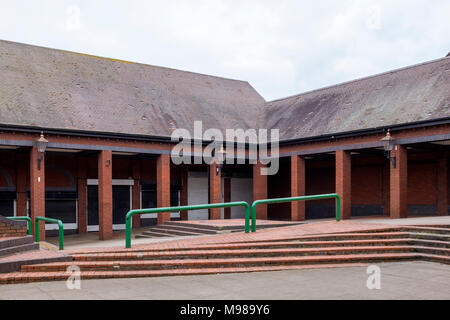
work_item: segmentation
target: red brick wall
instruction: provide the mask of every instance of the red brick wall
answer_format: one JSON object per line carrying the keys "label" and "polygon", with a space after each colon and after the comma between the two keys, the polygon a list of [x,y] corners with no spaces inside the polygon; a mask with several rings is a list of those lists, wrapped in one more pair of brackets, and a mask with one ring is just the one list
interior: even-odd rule
{"label": "red brick wall", "polygon": [[0,238],[11,237],[19,237],[26,236],[27,234],[27,224],[23,222],[21,223],[16,222],[18,221],[12,221],[7,219],[1,216],[0,221]]}
{"label": "red brick wall", "polygon": [[10,178],[13,186],[16,186],[16,156],[14,152],[8,151],[0,151],[0,187],[8,187],[8,182],[2,171],[7,174]]}
{"label": "red brick wall", "polygon": [[437,162],[427,162],[411,163],[411,161],[408,165],[408,205],[436,205],[437,197],[436,199],[437,170]]}
{"label": "red brick wall", "polygon": [[[268,197],[270,198],[289,197],[291,191],[290,180],[290,158],[281,158],[279,172],[275,175],[268,176]],[[290,220],[291,214],[291,205],[288,203],[284,203],[280,204],[272,204],[268,205],[268,219],[283,219]]]}
{"label": "red brick wall", "polygon": [[374,166],[352,166],[352,205],[369,205],[374,204],[383,205],[383,166],[372,165]]}

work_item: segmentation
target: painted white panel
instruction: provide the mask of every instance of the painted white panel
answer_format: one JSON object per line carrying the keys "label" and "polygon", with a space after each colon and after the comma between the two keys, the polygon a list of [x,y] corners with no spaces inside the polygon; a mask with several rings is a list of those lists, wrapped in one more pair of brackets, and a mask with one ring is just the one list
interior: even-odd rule
{"label": "painted white panel", "polygon": [[[208,204],[208,179],[206,175],[201,173],[193,172],[189,172],[188,179],[188,205],[203,204]],[[189,220],[208,220],[208,210],[196,210],[194,211],[190,211],[188,215]]]}
{"label": "painted white panel", "polygon": [[[252,178],[236,178],[232,177],[231,180],[231,202],[240,201],[246,201],[251,207],[253,196],[253,183]],[[245,216],[245,211],[243,207],[231,207],[231,219],[244,218]]]}

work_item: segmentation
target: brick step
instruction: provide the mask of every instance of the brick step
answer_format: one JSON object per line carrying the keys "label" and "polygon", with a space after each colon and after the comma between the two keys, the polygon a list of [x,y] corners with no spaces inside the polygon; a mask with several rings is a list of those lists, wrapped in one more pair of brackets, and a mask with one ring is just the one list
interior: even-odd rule
{"label": "brick step", "polygon": [[390,252],[386,253],[356,254],[330,255],[305,256],[269,257],[226,258],[214,259],[182,259],[130,261],[128,260],[120,261],[81,261],[61,263],[51,263],[39,265],[25,266],[22,267],[22,272],[46,272],[65,271],[69,266],[74,265],[78,266],[82,271],[105,271],[150,270],[164,270],[177,269],[200,268],[248,267],[271,265],[297,265],[314,264],[359,263],[386,261],[412,260],[421,258],[421,254],[413,252]]}
{"label": "brick step", "polygon": [[3,257],[0,257],[0,276],[2,272],[3,273],[19,271],[22,265],[26,265],[37,264],[41,264],[53,262],[65,262],[72,261],[72,258],[68,255],[64,253],[58,251],[54,251],[43,249],[37,249],[24,252],[20,252],[15,254]]}
{"label": "brick step", "polygon": [[356,253],[356,252],[363,253],[371,251],[382,252],[390,251],[394,252],[405,251],[409,251],[413,250],[411,246],[369,246],[363,247],[306,248],[300,248],[246,249],[230,249],[208,250],[189,250],[170,252],[144,252],[122,253],[106,253],[96,254],[72,255],[74,261],[105,261],[128,260],[144,260],[179,259],[204,259],[225,257],[232,258],[262,256],[315,255],[335,254],[339,253],[343,254]]}
{"label": "brick step", "polygon": [[[186,226],[217,231],[229,231],[236,232],[245,230],[244,222],[242,220],[242,224],[238,225],[224,225],[218,226],[199,223],[186,222],[180,221],[167,221],[164,225],[169,225]],[[302,224],[306,224],[304,222],[300,222],[294,223],[275,223],[261,224],[257,224],[257,230],[272,228],[285,227]]]}
{"label": "brick step", "polygon": [[244,243],[235,243],[215,244],[199,245],[166,249],[161,248],[149,249],[138,248],[124,249],[120,249],[114,250],[114,253],[105,251],[101,252],[88,252],[84,253],[78,252],[73,254],[74,257],[81,256],[100,255],[99,254],[106,256],[122,253],[129,253],[164,252],[168,250],[171,252],[180,252],[196,250],[221,250],[244,249],[264,249],[287,248],[319,248],[340,247],[379,246],[402,246],[411,245],[427,247],[444,248],[450,248],[450,242],[412,239],[383,239],[379,240],[348,240],[328,242],[329,241],[311,241],[305,242],[297,241],[275,242],[263,242],[246,244]]}
{"label": "brick step", "polygon": [[[270,242],[296,241],[330,241],[353,240],[358,240],[381,239],[401,239],[405,238],[409,236],[409,232],[382,232],[374,233],[356,232],[351,233],[339,233],[319,234],[315,234],[304,236],[299,236],[285,237],[277,239],[271,239]],[[245,241],[237,241],[234,243],[254,243],[265,242],[268,240],[249,240]]]}
{"label": "brick step", "polygon": [[197,227],[193,226],[178,225],[168,224],[163,224],[165,225],[152,227],[152,229],[158,230],[156,229],[161,228],[163,228],[167,230],[184,231],[196,233],[205,234],[217,234],[217,231],[215,230],[204,228]]}
{"label": "brick step", "polygon": [[229,225],[217,226],[199,223],[188,223],[181,221],[168,221],[163,224],[165,225],[182,226],[186,226],[192,228],[198,228],[210,230],[215,231],[221,231],[226,230],[233,231],[239,231],[244,230],[244,225]]}
{"label": "brick step", "polygon": [[402,227],[403,230],[409,232],[418,233],[437,234],[441,234],[450,236],[450,229],[446,228],[434,227],[436,226],[430,227],[413,226],[410,226],[406,227]]}
{"label": "brick step", "polygon": [[32,235],[28,235],[28,236],[19,237],[5,238],[6,239],[0,238],[0,250],[6,248],[17,246],[34,243],[34,238]]}
{"label": "brick step", "polygon": [[450,255],[450,249],[429,247],[411,246],[378,246],[356,247],[296,248],[260,249],[239,249],[217,250],[190,250],[174,252],[148,252],[120,253],[80,255],[73,256],[74,261],[103,261],[134,260],[138,261],[147,260],[176,259],[204,259],[227,258],[260,257],[291,256],[305,256],[322,255],[345,254],[374,253],[399,252],[419,252],[431,254]]}
{"label": "brick step", "polygon": [[[362,232],[357,232],[355,233],[342,233],[322,234],[306,236],[294,237],[290,238],[286,237],[278,239],[271,239],[272,242],[283,241],[296,241],[294,240],[303,241],[315,241],[319,240],[328,241],[353,240],[383,239],[400,239],[409,237],[416,239],[432,240],[445,241],[450,241],[450,236],[442,234],[429,234],[425,233],[405,232],[378,232],[374,233]],[[251,240],[247,241],[240,241],[235,243],[253,243],[264,242],[267,240]]]}
{"label": "brick step", "polygon": [[450,240],[450,235],[439,234],[431,233],[433,234],[425,233],[420,233],[410,232],[409,235],[410,238],[413,239],[431,240],[438,241],[444,241],[449,242]]}
{"label": "brick step", "polygon": [[[80,276],[82,280],[113,278],[135,278],[148,277],[177,276],[200,275],[234,273],[262,272],[273,271],[291,270],[314,269],[326,268],[347,267],[359,267],[368,265],[363,263],[340,263],[341,264],[297,265],[283,266],[285,265],[274,266],[244,267],[230,268],[205,268],[197,269],[193,268],[189,269],[157,270],[114,271],[97,271],[81,272]],[[38,272],[14,272],[16,273],[0,274],[0,284],[26,283],[33,282],[56,281],[66,281],[70,275],[65,272],[48,272],[44,273]]]}
{"label": "brick step", "polygon": [[438,228],[443,228],[450,229],[450,225],[446,224],[439,224],[435,225],[416,225],[413,227],[430,227],[430,226]]}
{"label": "brick step", "polygon": [[137,235],[136,234],[135,239],[146,238],[153,238],[158,237],[156,238],[165,237],[173,237],[174,235],[169,234],[160,232],[152,231],[147,231],[142,234]]}
{"label": "brick step", "polygon": [[159,227],[154,227],[148,230],[143,232],[142,235],[150,235],[155,232],[159,234],[167,234],[173,236],[197,236],[206,235],[203,233],[188,231],[183,231],[177,230],[167,229],[163,226],[157,226]]}
{"label": "brick step", "polygon": [[7,248],[0,249],[0,257],[1,257],[27,251],[40,249],[39,248],[39,243],[29,243],[20,245],[16,246],[12,246]]}

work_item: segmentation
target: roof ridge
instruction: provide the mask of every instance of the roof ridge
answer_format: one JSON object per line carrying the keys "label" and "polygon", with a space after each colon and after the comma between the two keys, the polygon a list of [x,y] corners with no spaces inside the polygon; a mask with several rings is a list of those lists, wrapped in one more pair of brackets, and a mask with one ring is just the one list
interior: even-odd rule
{"label": "roof ridge", "polygon": [[320,88],[307,91],[297,94],[292,95],[285,97],[265,102],[267,104],[301,96],[312,93],[345,85],[374,78],[398,72],[403,71],[417,67],[438,62],[443,60],[450,59],[450,56],[444,57],[428,61],[412,65],[395,69],[388,71],[380,73],[347,81],[342,82],[337,84],[327,86]]}
{"label": "roof ridge", "polygon": [[8,40],[0,39],[0,42],[4,42],[12,44],[16,44],[26,46],[61,52],[84,56],[92,58],[104,60],[112,62],[124,63],[128,64],[144,66],[162,69],[184,73],[188,73],[201,76],[239,82],[248,83],[248,81],[244,80],[228,78],[224,77],[201,73],[200,72],[190,71],[161,66],[153,65],[147,63],[139,62],[132,61],[101,56],[93,54],[90,54],[79,52],[62,49],[48,47],[20,42],[12,41]]}

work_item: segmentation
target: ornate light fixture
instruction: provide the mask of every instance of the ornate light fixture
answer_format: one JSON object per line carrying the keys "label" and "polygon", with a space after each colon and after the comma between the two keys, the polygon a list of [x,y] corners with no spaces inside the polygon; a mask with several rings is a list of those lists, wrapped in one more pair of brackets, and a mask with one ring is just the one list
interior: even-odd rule
{"label": "ornate light fixture", "polygon": [[226,154],[226,152],[222,144],[216,154],[215,149],[213,150],[214,154],[213,156],[216,163],[220,165],[216,167],[216,175],[219,175],[219,167],[221,171],[222,168],[223,170],[223,164],[225,160]]}
{"label": "ornate light fixture", "polygon": [[386,136],[380,140],[383,142],[384,148],[384,149],[387,153],[387,158],[392,161],[392,164],[395,169],[396,167],[396,158],[394,155],[392,158],[391,153],[391,152],[396,144],[396,140],[392,137],[390,133],[390,129],[388,129]]}
{"label": "ornate light fixture", "polygon": [[36,139],[36,145],[38,153],[38,170],[40,170],[41,162],[44,156],[45,152],[48,142],[48,140],[44,138],[44,135],[42,131],[41,132],[40,137],[37,141]]}

